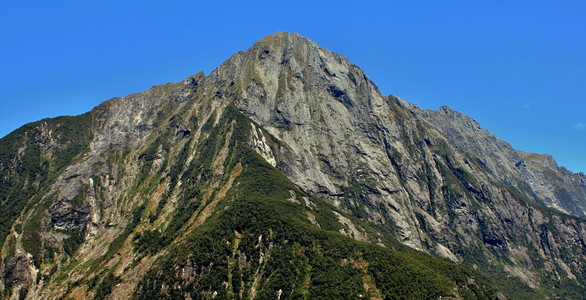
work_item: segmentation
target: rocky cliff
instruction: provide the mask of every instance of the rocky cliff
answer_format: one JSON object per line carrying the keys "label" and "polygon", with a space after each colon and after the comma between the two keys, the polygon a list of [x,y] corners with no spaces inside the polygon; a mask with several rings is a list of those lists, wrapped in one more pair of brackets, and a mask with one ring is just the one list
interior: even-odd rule
{"label": "rocky cliff", "polygon": [[155,87],[142,93],[109,100],[83,116],[48,119],[27,125],[0,140],[0,191],[2,247],[1,260],[3,297],[19,298],[137,298],[162,297],[205,298],[390,298],[402,295],[408,298],[454,297],[458,298],[577,297],[585,292],[586,234],[586,177],[558,167],[552,157],[520,152],[480,127],[475,121],[444,106],[438,111],[423,110],[394,96],[383,96],[360,68],[300,35],[281,32],[261,39],[247,51],[237,53],[206,77],[202,72],[180,82]]}

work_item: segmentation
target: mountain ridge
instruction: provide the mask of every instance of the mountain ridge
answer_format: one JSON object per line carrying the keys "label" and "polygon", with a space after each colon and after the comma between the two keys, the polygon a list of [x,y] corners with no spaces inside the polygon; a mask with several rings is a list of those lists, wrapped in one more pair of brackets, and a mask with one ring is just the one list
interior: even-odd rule
{"label": "mountain ridge", "polygon": [[[106,101],[82,117],[42,120],[0,140],[4,145],[0,162],[2,210],[14,215],[1,221],[8,233],[2,249],[2,285],[12,297],[47,298],[56,296],[134,298],[185,296],[207,298],[217,294],[233,298],[264,298],[273,295],[319,295],[310,286],[333,281],[310,281],[321,273],[310,270],[322,264],[345,275],[341,277],[351,288],[338,297],[362,294],[382,299],[402,292],[387,274],[369,271],[365,265],[376,265],[376,256],[404,258],[408,274],[435,274],[442,279],[431,286],[416,286],[419,292],[460,298],[505,296],[488,285],[468,283],[489,280],[507,295],[539,297],[578,295],[584,286],[584,198],[583,176],[555,168],[550,159],[520,153],[479,126],[475,121],[446,107],[436,111],[423,110],[396,97],[383,95],[365,73],[342,56],[328,51],[300,35],[281,32],[263,38],[245,52],[238,52],[207,76],[201,72],[182,81],[153,87],[147,91]],[[456,268],[451,276],[444,270],[454,268],[431,259],[432,269],[423,270],[407,256],[423,257],[403,245],[475,270],[483,275]],[[307,266],[296,275],[282,273],[282,260],[269,260],[273,252]],[[326,239],[354,245],[361,251],[339,250]],[[333,232],[378,246],[363,246],[336,236]],[[178,255],[183,248],[201,251],[203,256]],[[267,226],[237,219],[238,213],[248,216]],[[300,287],[283,284],[282,278],[300,283]],[[297,236],[288,227],[313,234]],[[333,252],[324,255],[320,247],[327,245]],[[270,269],[279,279],[262,275]],[[553,178],[550,184],[539,190],[546,178]],[[207,248],[201,241],[207,241],[213,251],[206,255]],[[379,253],[364,261],[363,253]],[[16,193],[31,187],[34,194]],[[415,298],[417,291],[402,291]],[[161,288],[147,288],[163,281]],[[264,213],[255,217],[255,207]],[[190,272],[177,273],[178,266]]]}

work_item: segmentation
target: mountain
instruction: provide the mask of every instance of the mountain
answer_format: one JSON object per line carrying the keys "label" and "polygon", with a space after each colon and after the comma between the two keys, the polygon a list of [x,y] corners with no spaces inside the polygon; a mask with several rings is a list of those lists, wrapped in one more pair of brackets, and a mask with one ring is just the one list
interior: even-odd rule
{"label": "mountain", "polygon": [[180,82],[156,86],[144,92],[109,100],[81,116],[46,119],[25,125],[0,140],[0,234],[3,241],[0,264],[2,297],[9,299],[39,299],[270,298],[344,299],[348,298],[467,299],[569,298],[578,300],[585,294],[586,232],[586,177],[557,166],[553,157],[519,152],[484,129],[473,120],[444,106],[438,111],[425,110],[394,96],[383,96],[358,66],[297,34],[281,32],[262,38],[247,51],[237,53],[207,76],[201,72]]}

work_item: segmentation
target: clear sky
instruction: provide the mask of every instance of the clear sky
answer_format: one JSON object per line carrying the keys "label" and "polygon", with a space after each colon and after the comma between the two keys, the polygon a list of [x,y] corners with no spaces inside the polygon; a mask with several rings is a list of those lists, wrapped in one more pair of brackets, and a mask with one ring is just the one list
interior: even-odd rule
{"label": "clear sky", "polygon": [[560,164],[575,172],[586,170],[586,0],[480,1],[420,1],[416,0],[386,1],[283,1],[170,1],[65,1],[15,1],[1,0],[0,5],[0,137],[26,123],[46,117],[81,114],[109,98],[142,91],[154,85],[179,80],[203,70],[207,74],[238,50],[245,50],[262,37],[278,31],[298,32],[330,50],[344,55],[364,69],[384,94],[393,94],[426,108],[436,109],[442,105],[447,105],[476,119],[482,126],[522,151],[553,154]]}

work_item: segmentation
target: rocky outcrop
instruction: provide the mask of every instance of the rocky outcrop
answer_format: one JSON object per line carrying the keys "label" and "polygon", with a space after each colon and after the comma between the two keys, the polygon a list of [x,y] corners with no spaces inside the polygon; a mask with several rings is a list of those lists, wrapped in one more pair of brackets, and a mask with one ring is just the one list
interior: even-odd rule
{"label": "rocky outcrop", "polygon": [[508,143],[500,140],[482,127],[474,120],[445,106],[436,111],[429,110],[411,109],[416,113],[444,136],[458,150],[473,158],[503,183],[512,186],[528,195],[530,199],[540,204],[568,214],[584,218],[586,214],[586,187],[584,173],[575,174],[562,167],[558,167],[557,163],[551,156],[528,153],[513,149]]}

